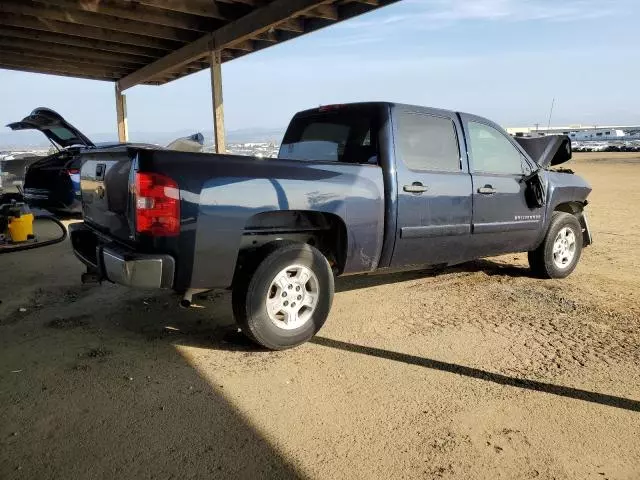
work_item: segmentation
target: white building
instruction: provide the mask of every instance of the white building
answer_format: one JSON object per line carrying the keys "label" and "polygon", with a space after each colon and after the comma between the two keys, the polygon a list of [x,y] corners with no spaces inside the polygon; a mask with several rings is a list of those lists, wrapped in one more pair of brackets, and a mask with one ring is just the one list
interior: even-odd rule
{"label": "white building", "polygon": [[569,135],[573,141],[580,141],[621,140],[628,136],[630,136],[634,133],[640,131],[640,126],[591,126],[573,125],[571,126],[562,127],[540,128],[539,126],[529,127],[511,127],[506,129],[508,133],[515,136],[528,136],[565,135]]}

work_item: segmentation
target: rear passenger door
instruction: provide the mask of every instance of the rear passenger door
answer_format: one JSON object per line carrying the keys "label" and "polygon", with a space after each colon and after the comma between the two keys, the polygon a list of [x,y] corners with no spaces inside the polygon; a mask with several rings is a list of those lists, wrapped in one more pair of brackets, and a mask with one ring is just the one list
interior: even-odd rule
{"label": "rear passenger door", "polygon": [[397,172],[397,222],[395,246],[391,266],[397,268],[415,265],[430,265],[453,262],[466,258],[465,250],[470,236],[472,212],[472,187],[464,146],[459,140],[463,138],[461,126],[456,115],[449,112],[432,109],[413,110],[405,106],[394,106],[393,114],[396,164]]}
{"label": "rear passenger door", "polygon": [[475,252],[474,256],[483,256],[509,252],[527,251],[536,243],[543,219],[543,210],[539,208],[529,208],[526,198],[526,185],[523,178],[531,172],[534,166],[509,135],[498,126],[484,119],[470,115],[462,115],[466,135],[470,165],[473,181],[473,230],[472,247]]}

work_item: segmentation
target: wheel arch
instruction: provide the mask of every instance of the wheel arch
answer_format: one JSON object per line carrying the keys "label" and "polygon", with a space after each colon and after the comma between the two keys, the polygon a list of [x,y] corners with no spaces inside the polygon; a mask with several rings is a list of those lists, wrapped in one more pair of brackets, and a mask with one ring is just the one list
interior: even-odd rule
{"label": "wheel arch", "polygon": [[563,202],[558,204],[554,207],[553,211],[558,211],[568,213],[575,215],[581,214],[583,212],[586,202],[574,201]]}
{"label": "wheel arch", "polygon": [[272,249],[273,245],[283,241],[305,243],[315,247],[327,258],[331,266],[338,275],[343,272],[346,264],[348,247],[348,233],[346,223],[339,215],[333,213],[304,210],[278,210],[258,213],[248,219],[245,226],[239,252],[238,269],[247,268],[247,264],[255,264],[265,251]]}
{"label": "wheel arch", "polygon": [[584,214],[584,209],[587,205],[587,201],[569,201],[567,202],[560,203],[554,207],[553,211],[565,212],[576,216],[581,226],[584,247],[588,246],[592,244],[592,237],[590,232],[588,223]]}

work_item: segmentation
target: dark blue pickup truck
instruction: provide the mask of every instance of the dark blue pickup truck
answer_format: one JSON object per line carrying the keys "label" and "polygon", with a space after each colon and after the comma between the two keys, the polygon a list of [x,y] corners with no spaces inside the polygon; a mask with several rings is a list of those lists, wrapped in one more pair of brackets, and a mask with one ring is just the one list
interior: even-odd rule
{"label": "dark blue pickup truck", "polygon": [[181,293],[187,305],[194,293],[219,288],[232,288],[235,319],[250,338],[269,349],[286,349],[307,341],[322,327],[330,311],[336,276],[456,264],[477,258],[512,252],[528,252],[533,274],[551,279],[570,275],[591,238],[584,210],[591,189],[585,181],[567,170],[553,171],[550,167],[572,158],[569,138],[516,139],[489,120],[468,114],[392,103],[364,103],[321,107],[296,114],[286,132],[278,159],[177,152],[135,147],[88,150],[83,155],[81,182],[84,222],[73,226],[70,237],[76,254],[88,267],[88,276],[130,286],[170,288]]}

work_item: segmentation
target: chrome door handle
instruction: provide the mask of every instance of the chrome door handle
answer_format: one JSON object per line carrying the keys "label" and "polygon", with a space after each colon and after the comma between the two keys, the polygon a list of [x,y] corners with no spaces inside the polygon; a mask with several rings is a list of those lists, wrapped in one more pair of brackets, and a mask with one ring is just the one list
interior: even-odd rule
{"label": "chrome door handle", "polygon": [[478,189],[478,193],[485,195],[492,195],[496,193],[498,191],[490,185],[485,185],[485,186]]}
{"label": "chrome door handle", "polygon": [[405,192],[418,194],[426,192],[428,189],[428,187],[419,182],[415,182],[412,184],[408,185],[404,185],[403,189]]}

